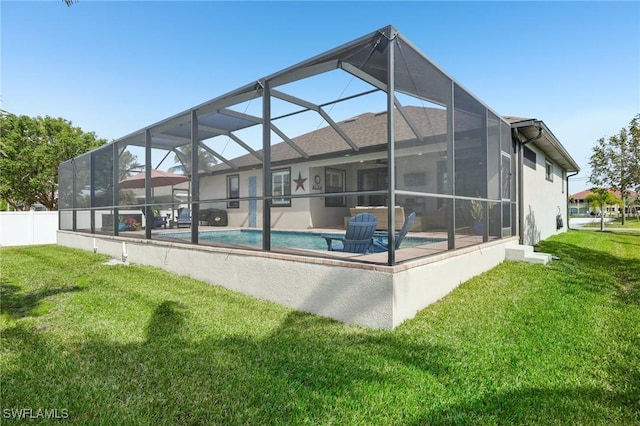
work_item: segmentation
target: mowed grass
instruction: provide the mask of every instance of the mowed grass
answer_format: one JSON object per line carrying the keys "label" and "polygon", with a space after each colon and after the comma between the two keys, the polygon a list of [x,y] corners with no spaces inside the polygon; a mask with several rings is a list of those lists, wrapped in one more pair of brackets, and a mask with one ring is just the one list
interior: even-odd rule
{"label": "mowed grass", "polygon": [[[295,311],[152,268],[137,266],[108,266],[104,256],[55,246],[42,246],[2,249],[0,404],[3,425],[11,422],[12,410],[31,408],[31,417],[37,417],[38,409],[57,409],[70,425],[154,424],[178,425],[183,424],[480,424],[603,425],[640,423],[640,235],[574,231],[546,240],[538,248],[561,258],[546,266],[507,262],[461,285],[454,292],[393,331],[370,330]],[[29,417],[28,422],[48,424],[50,420]]]}

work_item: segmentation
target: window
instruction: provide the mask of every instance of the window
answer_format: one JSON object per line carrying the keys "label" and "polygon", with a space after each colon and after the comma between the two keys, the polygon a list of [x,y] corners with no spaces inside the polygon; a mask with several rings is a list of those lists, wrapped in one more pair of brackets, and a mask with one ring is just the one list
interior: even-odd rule
{"label": "window", "polygon": [[524,164],[531,168],[535,170],[536,168],[536,153],[527,147],[525,147],[527,146],[523,147],[523,160]]}
{"label": "window", "polygon": [[547,181],[553,182],[553,165],[550,161],[546,160],[545,161],[545,176]]}
{"label": "window", "polygon": [[291,180],[290,169],[283,169],[281,170],[272,171],[272,193],[273,197],[272,204],[274,206],[287,207],[291,206],[291,198],[275,198],[278,197],[291,196]]}
{"label": "window", "polygon": [[[325,169],[325,193],[345,192],[345,177],[346,173],[344,170],[334,169]],[[325,197],[325,207],[342,207],[346,206],[346,201],[345,197]]]}
{"label": "window", "polygon": [[[239,199],[239,175],[231,175],[227,177],[227,199]],[[227,201],[227,208],[239,208],[239,201]]]}

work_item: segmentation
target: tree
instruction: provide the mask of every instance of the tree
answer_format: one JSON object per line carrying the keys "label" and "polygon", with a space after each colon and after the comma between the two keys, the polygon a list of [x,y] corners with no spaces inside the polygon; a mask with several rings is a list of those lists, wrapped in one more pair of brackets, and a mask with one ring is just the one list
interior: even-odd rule
{"label": "tree", "polygon": [[[629,128],[624,128],[616,135],[611,136],[607,139],[599,138],[590,158],[591,175],[589,181],[596,187],[608,187],[621,192],[622,203],[625,207],[629,189],[640,187],[640,113],[630,121]],[[625,224],[625,209],[622,208],[622,224]]]}
{"label": "tree", "polygon": [[628,131],[632,143],[630,144],[631,158],[636,160],[631,162],[631,173],[633,177],[636,187],[635,189],[636,193],[640,193],[640,124],[640,113],[632,119]]}
{"label": "tree", "polygon": [[106,139],[100,139],[92,132],[84,132],[80,127],[73,127],[71,122],[62,118],[17,116],[0,110],[0,127],[2,131],[0,138],[1,153],[0,160],[0,169],[3,177],[0,183],[0,197],[16,210],[28,209],[34,204],[39,203],[51,210],[56,210],[58,206],[57,188],[59,164],[106,143]]}
{"label": "tree", "polygon": [[[169,168],[168,171],[173,173],[180,172],[191,177],[191,145],[185,145],[174,150],[175,153],[174,160],[177,165]],[[206,173],[212,171],[214,166],[217,164],[217,160],[214,155],[209,152],[199,148],[198,153],[198,168],[200,173]]]}
{"label": "tree", "polygon": [[593,188],[591,193],[585,197],[585,201],[596,207],[600,208],[600,215],[601,221],[600,230],[604,232],[604,218],[607,205],[621,204],[624,202],[617,198],[613,193],[606,189],[602,188]]}
{"label": "tree", "polygon": [[[144,171],[144,165],[138,162],[138,157],[127,149],[119,153],[119,168],[118,166],[119,173],[118,180],[121,181],[137,173]],[[119,205],[132,205],[137,204],[137,200],[133,191],[129,189],[119,189],[118,199],[119,201]]]}
{"label": "tree", "polygon": [[138,162],[138,157],[128,150],[125,150],[119,154],[119,181],[123,180],[131,176],[136,173],[142,172],[144,169],[144,165]]}

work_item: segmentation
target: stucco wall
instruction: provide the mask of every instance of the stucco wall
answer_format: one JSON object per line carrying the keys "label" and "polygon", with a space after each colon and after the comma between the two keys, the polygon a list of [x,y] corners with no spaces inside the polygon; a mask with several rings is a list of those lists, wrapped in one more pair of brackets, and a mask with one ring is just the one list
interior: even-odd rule
{"label": "stucco wall", "polygon": [[[330,214],[342,209],[327,209],[329,214],[325,211],[323,199],[313,200],[316,208],[313,213],[318,218],[323,218],[322,223],[315,224],[310,211],[310,205],[311,199],[291,199],[291,206],[285,207],[273,206],[271,210],[271,226],[275,229],[307,229],[311,227],[326,227],[342,223],[343,213]],[[207,199],[226,198],[227,194],[227,175],[222,175],[202,177],[200,182],[201,192],[201,209],[214,208],[222,209],[227,211],[228,225],[234,227],[249,227],[249,204],[246,200],[239,203],[239,208],[230,208],[224,203],[218,202],[214,203],[206,202]],[[291,195],[303,195],[312,192],[313,170],[305,166],[291,168],[291,178],[296,180],[300,176],[307,179],[302,187],[296,190],[296,184],[292,181]],[[261,195],[263,191],[263,182],[261,170],[253,170],[247,172],[231,173],[239,175],[240,191],[240,198],[249,197],[249,182],[251,177],[255,178],[257,195]],[[256,202],[255,222],[257,228],[262,228],[262,202]],[[322,179],[324,179],[324,172],[322,172]],[[317,200],[323,201],[319,204]]]}
{"label": "stucco wall", "polygon": [[90,251],[96,246],[97,253],[106,254],[117,259],[122,259],[123,243],[125,243],[129,262],[148,265],[213,284],[299,310],[333,318],[346,323],[363,325],[368,327],[389,329],[393,327],[392,300],[393,276],[389,273],[350,267],[341,267],[336,262],[314,261],[309,258],[279,255],[253,251],[233,250],[199,246],[195,247],[185,244],[130,239],[123,237],[100,236],[95,238],[86,234],[58,231],[58,244]]}
{"label": "stucco wall", "polygon": [[393,267],[349,263],[339,260],[313,258],[254,251],[234,250],[149,240],[137,240],[124,237],[100,236],[62,231],[58,231],[58,244],[108,255],[120,260],[125,250],[129,262],[153,266],[299,310],[329,317],[344,322],[373,328],[392,329],[444,296],[466,280],[495,266],[505,259],[505,246],[517,243],[515,237],[479,246],[463,249]]}
{"label": "stucco wall", "polygon": [[[271,211],[272,227],[276,229],[298,229],[344,227],[344,217],[349,215],[349,207],[355,207],[356,197],[347,197],[347,205],[343,207],[325,207],[324,198],[292,199],[291,207],[281,207],[273,206]],[[386,153],[370,153],[358,156],[358,161],[354,162],[353,157],[349,157],[320,160],[292,166],[290,170],[292,180],[300,177],[307,180],[303,183],[304,188],[298,188],[295,182],[291,183],[291,195],[300,195],[322,193],[325,189],[325,167],[346,171],[346,191],[354,191],[358,189],[358,170],[376,167],[359,161],[369,161],[386,157]],[[225,203],[210,203],[205,200],[227,198],[227,175],[201,176],[200,189],[201,209],[214,208],[225,209],[227,213],[229,226],[240,227],[248,227],[249,219],[249,205],[247,201],[240,202],[240,208],[228,208]],[[247,171],[228,174],[239,174],[240,192],[240,198],[249,197],[249,181],[252,176],[256,179],[257,195],[261,195],[263,191],[262,169]],[[262,227],[262,204],[257,202],[256,227]],[[321,178],[317,189],[313,188],[315,184],[314,178],[317,174]]]}
{"label": "stucco wall", "polygon": [[416,262],[414,267],[396,275],[394,283],[394,298],[393,302],[394,322],[394,327],[399,325],[404,321],[413,317],[421,310],[427,306],[441,299],[465,281],[496,266],[505,260],[505,247],[517,245],[517,237],[512,237],[479,246],[475,246],[459,250],[455,252],[448,252]]}
{"label": "stucco wall", "polygon": [[[217,199],[223,199],[227,197],[227,175],[216,175],[214,176],[204,176],[200,178],[200,200]],[[245,227],[249,226],[248,210],[248,202],[241,202],[239,208],[228,208],[225,202],[219,202],[211,203],[203,201],[200,206],[201,209],[214,208],[227,211],[228,225],[235,227]],[[253,170],[248,172],[230,173],[239,175],[239,197],[245,197],[249,196],[249,181],[250,177],[255,177],[257,194],[262,194],[262,175],[260,171]],[[262,204],[258,201],[256,215],[257,227],[262,227]]]}
{"label": "stucco wall", "polygon": [[[524,164],[523,171],[523,182],[524,188],[523,201],[524,213],[523,218],[524,228],[522,232],[524,244],[532,245],[557,233],[567,230],[567,205],[566,182],[563,178],[563,171],[557,164],[553,163],[553,183],[546,179],[545,155],[534,146],[526,145],[536,153],[536,170]],[[556,216],[559,212],[563,218],[563,228],[556,231]]]}

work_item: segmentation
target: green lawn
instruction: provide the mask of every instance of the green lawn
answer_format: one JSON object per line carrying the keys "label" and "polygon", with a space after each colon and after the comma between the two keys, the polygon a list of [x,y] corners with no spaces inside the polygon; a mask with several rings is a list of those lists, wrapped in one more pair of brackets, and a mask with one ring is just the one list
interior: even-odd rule
{"label": "green lawn", "polygon": [[[603,425],[640,423],[640,235],[573,231],[543,242],[538,249],[561,257],[547,266],[507,262],[461,285],[456,291],[393,331],[369,330],[302,313],[148,267],[104,265],[105,256],[53,246],[1,249],[2,270],[0,391],[3,425],[22,408],[30,408],[29,417],[45,416],[44,408],[76,425],[151,424],[370,424],[478,424]],[[29,419],[28,424],[50,421]]]}

